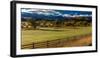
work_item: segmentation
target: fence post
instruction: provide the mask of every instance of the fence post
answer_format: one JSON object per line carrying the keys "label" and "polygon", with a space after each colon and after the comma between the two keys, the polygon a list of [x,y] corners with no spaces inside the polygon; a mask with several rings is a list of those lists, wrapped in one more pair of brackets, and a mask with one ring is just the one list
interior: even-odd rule
{"label": "fence post", "polygon": [[49,47],[48,42],[49,41],[46,41],[47,45],[47,49]]}
{"label": "fence post", "polygon": [[36,48],[34,46],[34,42],[32,45],[33,45],[32,48]]}
{"label": "fence post", "polygon": [[61,44],[61,39],[59,39],[58,47],[59,47],[63,46]]}

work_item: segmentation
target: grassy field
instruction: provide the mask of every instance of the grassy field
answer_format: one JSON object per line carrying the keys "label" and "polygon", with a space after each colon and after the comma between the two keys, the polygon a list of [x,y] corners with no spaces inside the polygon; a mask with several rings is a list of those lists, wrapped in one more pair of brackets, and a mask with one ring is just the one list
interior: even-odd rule
{"label": "grassy field", "polygon": [[92,28],[90,27],[79,27],[75,29],[73,28],[41,28],[38,30],[22,30],[22,40],[21,44],[23,45],[32,43],[35,42],[33,43],[46,41],[52,40],[59,39],[68,39],[68,37],[78,36],[92,33]]}

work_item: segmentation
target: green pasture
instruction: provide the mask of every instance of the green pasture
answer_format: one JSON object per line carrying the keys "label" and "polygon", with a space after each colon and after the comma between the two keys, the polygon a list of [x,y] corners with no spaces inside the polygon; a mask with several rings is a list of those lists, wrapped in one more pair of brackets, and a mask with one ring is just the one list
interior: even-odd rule
{"label": "green pasture", "polygon": [[21,42],[22,45],[33,43],[34,41],[34,43],[39,42],[47,41],[51,40],[60,39],[68,39],[68,37],[78,36],[87,34],[92,33],[92,27],[80,27],[76,28],[39,28],[39,30],[22,30],[21,35],[22,33]]}

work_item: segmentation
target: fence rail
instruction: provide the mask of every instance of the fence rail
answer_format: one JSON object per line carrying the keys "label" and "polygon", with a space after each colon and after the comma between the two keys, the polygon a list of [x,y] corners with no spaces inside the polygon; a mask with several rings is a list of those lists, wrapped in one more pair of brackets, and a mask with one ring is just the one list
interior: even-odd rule
{"label": "fence rail", "polygon": [[[21,49],[30,49],[43,48],[50,48],[63,47],[66,45],[66,46],[70,46],[70,43],[68,42],[80,39],[87,36],[90,36],[92,34],[87,34],[85,35],[75,36],[65,39],[59,39],[48,41],[42,42],[34,43],[23,45],[21,45]],[[90,45],[90,44],[89,43],[89,45]]]}

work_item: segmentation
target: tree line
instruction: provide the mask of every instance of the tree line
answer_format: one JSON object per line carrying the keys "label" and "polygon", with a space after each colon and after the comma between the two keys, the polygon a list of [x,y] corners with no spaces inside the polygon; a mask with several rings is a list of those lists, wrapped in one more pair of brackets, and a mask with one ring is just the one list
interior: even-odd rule
{"label": "tree line", "polygon": [[31,19],[33,18],[29,19],[22,19],[21,27],[24,29],[26,28],[27,29],[37,29],[37,27],[68,27],[66,26],[71,27],[77,27],[81,26],[82,27],[87,26],[91,26],[92,22],[92,19],[90,19],[86,17],[73,17],[75,18],[71,18],[57,19],[53,19],[55,20],[49,19]]}

